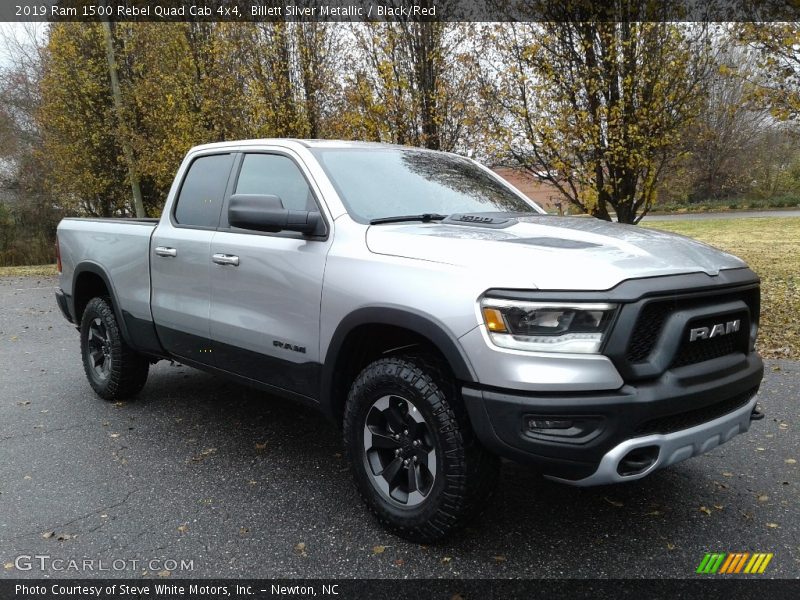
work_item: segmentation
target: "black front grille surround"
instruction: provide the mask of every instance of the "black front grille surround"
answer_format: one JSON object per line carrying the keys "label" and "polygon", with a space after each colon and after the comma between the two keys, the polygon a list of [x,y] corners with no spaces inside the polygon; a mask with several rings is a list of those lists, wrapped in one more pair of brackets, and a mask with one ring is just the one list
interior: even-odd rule
{"label": "black front grille surround", "polygon": [[[741,337],[749,337],[750,316],[759,312],[759,287],[740,290],[722,291],[708,295],[683,297],[679,295],[648,301],[639,314],[629,340],[626,353],[626,359],[633,364],[646,362],[651,355],[670,315],[683,310],[706,307],[713,311],[714,306],[720,305],[733,301],[743,301],[749,310],[733,317],[740,319],[741,327],[737,335],[731,336],[739,343]],[[671,366],[676,367],[695,363],[738,351],[739,344],[733,342],[732,338],[724,335],[708,340],[698,340],[688,342],[688,327],[678,353]],[[700,322],[693,323],[691,327],[712,326],[718,321],[711,317]]]}

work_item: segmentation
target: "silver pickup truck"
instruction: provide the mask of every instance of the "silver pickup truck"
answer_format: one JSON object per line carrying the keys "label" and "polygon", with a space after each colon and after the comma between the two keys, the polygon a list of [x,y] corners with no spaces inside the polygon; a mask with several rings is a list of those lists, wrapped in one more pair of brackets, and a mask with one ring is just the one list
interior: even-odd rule
{"label": "silver pickup truck", "polygon": [[552,217],[483,165],[451,154],[386,145],[329,141],[251,140],[192,148],[179,169],[160,219],[65,219],[58,227],[60,283],[55,296],[66,318],[79,327],[83,365],[91,387],[106,401],[132,397],[144,387],[150,364],[168,358],[314,406],[341,427],[356,484],[367,505],[388,528],[410,539],[427,542],[442,537],[485,506],[498,473],[500,457],[528,463],[552,479],[581,487],[634,480],[727,442],[761,416],[755,405],[764,365],[754,349],[759,320],[759,279],[740,259],[684,237],[591,219]]}

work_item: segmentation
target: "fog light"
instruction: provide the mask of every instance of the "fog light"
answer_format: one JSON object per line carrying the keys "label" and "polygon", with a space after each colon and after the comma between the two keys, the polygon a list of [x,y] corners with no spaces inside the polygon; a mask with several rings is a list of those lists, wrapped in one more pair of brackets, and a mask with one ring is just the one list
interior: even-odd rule
{"label": "fog light", "polygon": [[529,418],[527,422],[528,428],[533,431],[537,430],[558,429],[570,429],[573,425],[573,421],[561,419],[551,419]]}

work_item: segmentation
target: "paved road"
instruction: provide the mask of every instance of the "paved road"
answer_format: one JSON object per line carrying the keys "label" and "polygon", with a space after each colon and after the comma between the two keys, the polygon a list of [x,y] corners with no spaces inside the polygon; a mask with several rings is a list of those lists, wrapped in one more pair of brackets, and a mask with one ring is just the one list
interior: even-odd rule
{"label": "paved road", "polygon": [[[382,531],[364,510],[351,485],[337,432],[316,414],[175,364],[159,363],[139,401],[117,405],[102,402],[92,394],[79,365],[77,332],[60,317],[51,295],[52,280],[0,278],[0,572],[5,576],[42,576],[36,571],[19,572],[10,564],[21,554],[43,554],[58,559],[129,560],[193,560],[193,571],[172,574],[195,577],[629,577],[690,577],[706,551],[759,551],[776,553],[766,574],[775,577],[800,576],[800,463],[800,406],[800,362],[770,362],[760,401],[768,416],[749,433],[708,454],[628,485],[581,490],[543,481],[521,466],[505,464],[497,497],[485,517],[440,546],[425,547],[407,543]],[[108,575],[143,576],[140,562],[134,569]],[[85,573],[50,571],[47,576],[77,576]]]}
{"label": "paved road", "polygon": [[768,210],[766,211],[741,211],[719,212],[683,213],[675,214],[653,215],[646,215],[642,221],[657,221],[690,220],[725,219],[744,218],[767,217],[800,217],[800,210]]}

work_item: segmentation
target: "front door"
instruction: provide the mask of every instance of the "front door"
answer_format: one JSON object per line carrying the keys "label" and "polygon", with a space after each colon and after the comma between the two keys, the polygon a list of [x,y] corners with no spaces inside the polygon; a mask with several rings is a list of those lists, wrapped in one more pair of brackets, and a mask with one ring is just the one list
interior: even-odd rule
{"label": "front door", "polygon": [[[210,329],[217,366],[268,385],[312,398],[317,398],[320,372],[319,339],[320,305],[326,257],[330,244],[330,235],[312,237],[293,232],[261,233],[228,226],[227,217],[223,211],[219,230],[212,239],[211,252],[217,262],[212,262]],[[233,194],[278,195],[285,209],[320,211],[307,174],[299,161],[286,153],[245,153],[232,189]]]}

